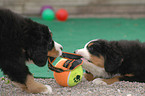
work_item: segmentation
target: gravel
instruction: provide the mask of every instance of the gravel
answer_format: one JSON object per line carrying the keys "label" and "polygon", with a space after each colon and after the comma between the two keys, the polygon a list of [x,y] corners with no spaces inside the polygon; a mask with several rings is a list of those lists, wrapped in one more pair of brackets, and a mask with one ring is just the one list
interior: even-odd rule
{"label": "gravel", "polygon": [[[35,80],[44,84],[47,84],[51,86],[53,90],[53,93],[49,95],[50,96],[145,96],[145,83],[131,82],[124,82],[126,81],[118,82],[113,83],[115,84],[109,85],[93,85],[93,83],[91,82],[86,81],[83,77],[82,82],[79,83],[79,84],[73,87],[62,87],[57,84],[54,79],[37,79],[39,78],[35,79]],[[12,83],[6,78],[0,78],[0,96],[48,96],[47,94],[33,94],[27,93],[12,85]]]}

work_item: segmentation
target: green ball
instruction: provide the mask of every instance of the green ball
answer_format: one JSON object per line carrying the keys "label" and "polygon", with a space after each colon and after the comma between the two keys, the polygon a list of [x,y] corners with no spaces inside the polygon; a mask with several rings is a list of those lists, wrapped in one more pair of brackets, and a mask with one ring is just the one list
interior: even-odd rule
{"label": "green ball", "polygon": [[50,21],[54,19],[55,18],[55,14],[54,14],[53,10],[49,9],[47,9],[43,11],[42,14],[42,18],[45,20],[50,20]]}

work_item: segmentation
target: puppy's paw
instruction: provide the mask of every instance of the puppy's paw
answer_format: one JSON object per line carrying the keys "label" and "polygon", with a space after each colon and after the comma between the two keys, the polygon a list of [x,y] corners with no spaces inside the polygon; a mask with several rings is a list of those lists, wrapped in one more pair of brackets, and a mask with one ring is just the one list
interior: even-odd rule
{"label": "puppy's paw", "polygon": [[90,74],[84,73],[84,75],[82,76],[84,76],[86,80],[91,81],[93,81],[95,78],[94,79],[93,74],[89,73]]}
{"label": "puppy's paw", "polygon": [[107,85],[107,83],[102,80],[104,79],[98,78],[96,79],[95,79],[91,82],[95,85]]}
{"label": "puppy's paw", "polygon": [[46,94],[48,93],[51,94],[52,92],[52,88],[48,85],[44,85],[48,88],[43,92],[40,93]]}

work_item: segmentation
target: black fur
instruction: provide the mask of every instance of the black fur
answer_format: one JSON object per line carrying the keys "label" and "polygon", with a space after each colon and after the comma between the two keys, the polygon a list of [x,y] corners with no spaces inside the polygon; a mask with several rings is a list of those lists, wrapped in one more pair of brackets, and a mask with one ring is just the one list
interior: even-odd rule
{"label": "black fur", "polygon": [[[101,55],[105,58],[105,62],[104,66],[107,73],[108,72],[110,74],[116,74],[118,73],[122,75],[123,77],[120,78],[121,82],[122,80],[127,81],[132,81],[145,82],[145,43],[142,43],[136,40],[137,41],[130,41],[126,40],[114,41],[100,40],[96,40],[98,41],[93,41],[93,45],[87,47],[90,53],[94,55],[99,57]],[[135,76],[125,76],[125,74],[132,74]]]}
{"label": "black fur", "polygon": [[25,65],[25,61],[31,59],[29,60],[33,60],[34,63],[39,66],[44,66],[46,63],[47,59],[47,55],[48,51],[52,49],[54,47],[54,43],[52,39],[51,34],[47,26],[40,24],[37,23],[27,18],[25,18],[15,13],[14,13],[7,9],[0,9],[0,69],[13,81],[18,82],[22,84],[25,84],[26,78],[27,75],[30,74],[28,67]]}

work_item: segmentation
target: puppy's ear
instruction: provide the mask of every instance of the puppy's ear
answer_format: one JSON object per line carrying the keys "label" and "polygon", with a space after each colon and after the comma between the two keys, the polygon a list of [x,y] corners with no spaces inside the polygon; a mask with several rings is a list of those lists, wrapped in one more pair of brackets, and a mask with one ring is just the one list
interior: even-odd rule
{"label": "puppy's ear", "polygon": [[116,70],[122,63],[123,62],[123,58],[120,52],[116,49],[109,46],[110,47],[107,47],[105,55],[106,55],[105,58],[105,62],[104,66],[106,71],[108,72],[112,72]]}
{"label": "puppy's ear", "polygon": [[23,48],[26,50],[27,58],[31,59],[31,61],[32,59],[34,63],[39,66],[43,66],[45,65],[47,60],[48,46],[50,44],[48,44],[52,38],[47,26],[39,24],[29,19],[26,19],[25,23],[23,27],[23,31],[24,31],[21,39],[22,39]]}
{"label": "puppy's ear", "polygon": [[32,61],[33,59],[33,61],[37,66],[41,67],[45,65],[47,60],[47,51],[49,50],[45,50],[48,48],[38,47],[34,49],[30,49],[29,51],[29,55],[31,56],[29,56]]}

